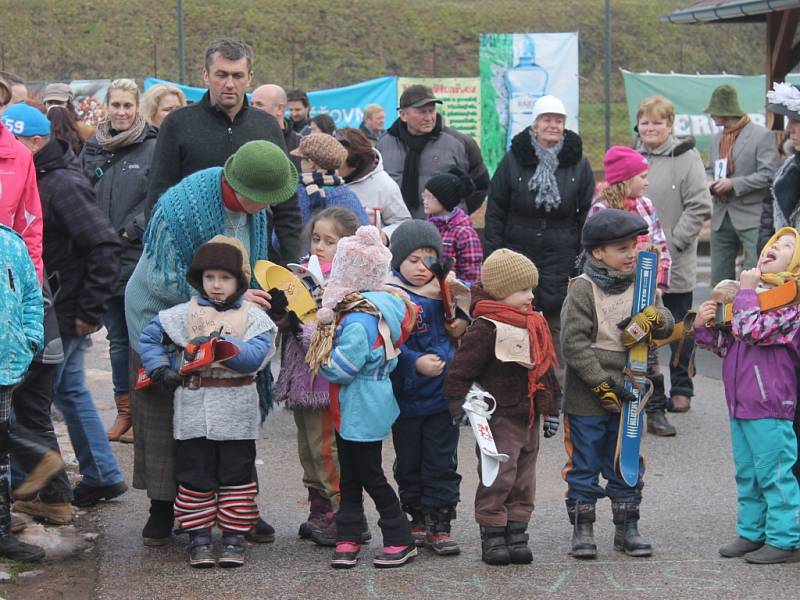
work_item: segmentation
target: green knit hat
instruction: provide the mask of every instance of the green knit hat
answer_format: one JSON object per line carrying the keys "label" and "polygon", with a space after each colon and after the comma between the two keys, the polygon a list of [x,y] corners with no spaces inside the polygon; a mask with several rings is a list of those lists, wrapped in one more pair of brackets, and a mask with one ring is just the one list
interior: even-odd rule
{"label": "green knit hat", "polygon": [[745,115],[739,104],[737,92],[732,85],[724,84],[717,87],[713,93],[708,106],[704,111],[707,114],[719,117],[741,117]]}
{"label": "green knit hat", "polygon": [[285,153],[279,146],[267,141],[256,140],[245,144],[229,157],[224,166],[224,175],[233,190],[252,201],[262,204],[271,205],[280,204],[288,200],[295,194],[298,183],[297,171]]}

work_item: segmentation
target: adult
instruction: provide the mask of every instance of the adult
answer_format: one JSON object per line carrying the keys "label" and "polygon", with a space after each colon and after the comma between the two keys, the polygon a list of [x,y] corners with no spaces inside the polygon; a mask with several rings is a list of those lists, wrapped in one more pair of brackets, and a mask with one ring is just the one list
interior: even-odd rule
{"label": "adult", "polygon": [[583,153],[582,141],[578,134],[565,128],[567,112],[562,101],[552,96],[543,96],[537,100],[532,109],[533,123],[514,137],[510,149],[501,161],[492,179],[487,206],[485,226],[485,256],[498,249],[508,248],[525,255],[536,264],[539,271],[539,283],[535,292],[535,304],[547,320],[559,357],[561,323],[560,312],[566,296],[568,280],[573,271],[580,248],[581,231],[591,203],[595,184],[590,163]]}
{"label": "adult", "polygon": [[76,155],[80,154],[85,143],[75,115],[65,106],[53,105],[47,109],[47,116],[51,123],[52,131],[52,136],[61,141],[66,143]]}
{"label": "adult", "polygon": [[253,106],[274,116],[283,133],[285,148],[291,160],[299,173],[301,169],[300,157],[290,155],[299,145],[301,137],[292,127],[290,122],[285,116],[287,101],[287,94],[282,87],[272,84],[265,84],[255,89],[252,94]]}
{"label": "adult", "polygon": [[710,189],[712,195],[711,238],[711,283],[712,287],[722,280],[736,278],[735,264],[740,244],[744,252],[743,269],[750,269],[756,266],[758,234],[762,200],[768,193],[778,158],[776,141],[771,132],[764,127],[752,122],[740,107],[736,88],[726,84],[715,88],[706,111],[721,130],[715,134],[711,146],[707,172],[713,179]]}
{"label": "adult", "polygon": [[[392,233],[401,222],[412,218],[404,202],[399,186],[384,170],[381,156],[361,129],[345,127],[337,130],[336,139],[347,149],[347,157],[337,171],[348,186],[358,197],[372,224],[382,225],[382,231],[390,238]],[[379,213],[381,222],[376,219]]]}
{"label": "adult", "polygon": [[309,133],[322,133],[333,136],[336,131],[336,124],[330,114],[322,113],[311,118],[309,122]]}
{"label": "adult", "polygon": [[[186,280],[187,269],[197,248],[219,233],[236,238],[247,248],[252,268],[256,261],[267,258],[268,210],[294,197],[298,179],[297,173],[281,147],[267,141],[252,141],[242,146],[227,160],[224,168],[213,167],[193,173],[165,193],[155,208],[144,238],[144,251],[126,287],[125,304],[131,353],[131,377],[142,366],[138,354],[138,340],[144,327],[159,311],[188,300],[191,289]],[[161,545],[167,543],[172,532],[174,499],[176,491],[172,429],[172,392],[157,385],[141,390],[134,390],[132,405],[135,434],[133,486],[145,490],[150,500],[150,516],[142,532],[145,545]],[[260,290],[248,290],[244,298],[268,308],[270,295]],[[250,541],[273,541],[275,532],[262,521],[261,531],[249,534]],[[165,127],[173,118],[191,107],[167,117]]]}
{"label": "adult", "polygon": [[166,116],[172,112],[187,105],[185,95],[181,89],[175,86],[165,83],[158,83],[147,89],[143,95],[141,101],[141,112],[148,124],[153,128],[158,130]]}
{"label": "adult", "polygon": [[[664,305],[670,310],[676,322],[682,321],[692,305],[696,274],[698,236],[705,221],[711,214],[711,200],[704,165],[693,138],[679,139],[672,134],[675,115],[673,102],[661,96],[653,96],[641,101],[637,111],[637,135],[634,148],[646,156],[650,167],[648,174],[648,196],[652,200],[665,232],[672,260],[670,289],[663,296]],[[666,404],[674,412],[685,412],[689,409],[694,390],[689,373],[694,341],[687,339],[681,344],[672,344],[670,367],[671,386],[669,403],[661,390],[656,390],[647,407],[647,431],[656,435],[671,436],[677,432],[665,417]]]}
{"label": "adult", "polygon": [[10,87],[12,95],[11,101],[8,104],[14,104],[27,101],[29,96],[28,90],[24,79],[12,73],[5,71],[0,71],[0,79],[5,80]]}
{"label": "adult", "polygon": [[[43,220],[34,164],[30,151],[16,138],[10,127],[11,122],[3,118],[4,127],[0,126],[0,223],[12,228],[22,236],[35,267],[39,280],[43,282],[42,240],[43,236]],[[12,86],[0,78],[0,116],[12,104]]]}
{"label": "adult", "polygon": [[381,105],[377,104],[368,104],[364,109],[363,114],[364,114],[362,122],[359,127],[361,131],[370,141],[374,146],[378,140],[385,132],[385,111]]}
{"label": "adult", "polygon": [[117,79],[110,84],[106,99],[107,118],[99,124],[96,132],[86,144],[80,158],[84,174],[94,186],[97,203],[109,219],[117,234],[122,247],[119,274],[113,289],[105,319],[112,374],[113,391],[117,414],[115,421],[107,433],[109,441],[133,442],[131,423],[128,370],[129,346],[124,304],[124,289],[142,253],[142,239],[144,232],[144,206],[151,163],[156,143],[156,130],[149,125],[140,111],[140,99],[138,85],[131,79]]}
{"label": "adult", "polygon": [[[240,39],[222,38],[210,43],[206,49],[203,76],[207,91],[200,101],[168,115],[161,124],[153,160],[145,212],[149,217],[155,204],[163,193],[188,175],[203,169],[223,165],[234,152],[250,140],[268,140],[283,148],[283,136],[274,116],[249,106],[245,93],[253,77],[253,52],[251,47]],[[281,257],[269,257],[280,262],[292,262],[298,260],[301,253],[300,243],[301,223],[296,198],[273,207],[273,215],[269,222],[270,228],[274,227],[281,250]]]}
{"label": "adult", "polygon": [[414,218],[426,219],[421,201],[421,194],[428,179],[435,174],[456,167],[469,174],[475,184],[476,191],[465,200],[465,210],[469,213],[476,211],[482,204],[489,186],[490,179],[477,143],[467,136],[445,125],[441,115],[437,114],[437,104],[442,104],[442,100],[437,99],[430,87],[419,84],[407,87],[399,99],[399,117],[375,145],[383,158],[385,170],[399,185],[406,205]]}
{"label": "adult", "polygon": [[[51,108],[57,106],[66,108],[72,116],[80,135],[81,145],[87,141],[94,132],[95,128],[93,126],[78,120],[78,114],[74,102],[74,93],[70,85],[66,83],[53,83],[46,86],[43,95],[42,100],[47,110],[48,114]],[[77,150],[76,154],[80,153]]]}
{"label": "adult", "polygon": [[45,115],[30,105],[21,103],[8,108],[4,116],[7,126],[11,126],[18,138],[33,154],[44,220],[44,262],[52,287],[64,357],[55,374],[53,403],[63,415],[77,456],[82,479],[73,490],[73,503],[80,507],[92,506],[102,499],[108,500],[124,493],[127,489],[85,380],[84,358],[91,343],[89,336],[101,327],[119,270],[120,241],[109,220],[97,205],[92,187],[82,172],[79,160],[65,143],[50,136],[50,125]]}
{"label": "adult", "polygon": [[289,90],[287,97],[287,107],[293,130],[301,135],[308,126],[311,114],[311,106],[307,93],[299,89]]}

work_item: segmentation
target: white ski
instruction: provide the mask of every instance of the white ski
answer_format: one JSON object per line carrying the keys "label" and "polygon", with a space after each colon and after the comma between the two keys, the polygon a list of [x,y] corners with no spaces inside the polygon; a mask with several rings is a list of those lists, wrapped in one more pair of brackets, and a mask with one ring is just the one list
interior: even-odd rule
{"label": "white ski", "polygon": [[[489,487],[493,484],[499,472],[500,463],[505,462],[509,459],[508,455],[498,452],[488,421],[496,408],[495,398],[476,384],[473,384],[465,399],[462,407],[468,417],[481,453],[481,479],[484,486]],[[491,410],[488,402],[491,401]]]}

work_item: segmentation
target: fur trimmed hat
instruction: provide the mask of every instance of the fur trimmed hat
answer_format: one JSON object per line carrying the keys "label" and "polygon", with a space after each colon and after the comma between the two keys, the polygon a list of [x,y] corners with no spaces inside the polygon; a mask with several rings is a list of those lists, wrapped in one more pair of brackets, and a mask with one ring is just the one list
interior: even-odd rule
{"label": "fur trimmed hat", "polygon": [[248,254],[240,240],[227,236],[217,235],[198,248],[187,271],[186,281],[202,295],[206,296],[203,287],[203,271],[210,269],[219,269],[230,273],[236,277],[238,284],[235,297],[241,296],[250,286],[251,272]]}
{"label": "fur trimmed hat", "polygon": [[533,262],[524,255],[505,248],[501,248],[495,251],[486,259],[481,268],[481,282],[484,290],[495,300],[501,300],[518,291],[533,289],[538,285],[539,277],[538,270]]}

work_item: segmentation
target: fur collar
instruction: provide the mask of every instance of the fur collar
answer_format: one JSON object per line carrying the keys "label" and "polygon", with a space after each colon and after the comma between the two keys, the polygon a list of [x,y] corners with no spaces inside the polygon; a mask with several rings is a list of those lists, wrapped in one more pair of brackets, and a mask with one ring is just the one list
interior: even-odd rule
{"label": "fur collar", "polygon": [[[512,140],[511,151],[516,158],[523,167],[536,167],[538,161],[532,143],[530,128],[526,128],[516,135]],[[564,135],[564,143],[562,149],[558,154],[559,164],[559,168],[567,168],[575,165],[579,162],[583,155],[582,148],[582,141],[579,135],[569,130],[565,130]]]}

